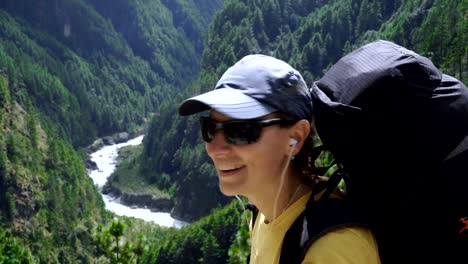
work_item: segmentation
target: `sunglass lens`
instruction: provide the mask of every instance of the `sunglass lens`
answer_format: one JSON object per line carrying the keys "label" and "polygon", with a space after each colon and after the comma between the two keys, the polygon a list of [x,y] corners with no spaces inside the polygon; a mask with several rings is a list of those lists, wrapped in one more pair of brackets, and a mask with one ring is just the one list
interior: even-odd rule
{"label": "sunglass lens", "polygon": [[216,124],[210,119],[205,117],[202,117],[200,120],[202,135],[203,138],[205,142],[210,142],[213,140],[216,128]]}
{"label": "sunglass lens", "polygon": [[234,121],[223,123],[219,123],[212,119],[208,117],[201,117],[200,120],[202,135],[204,141],[210,143],[213,139],[215,134],[218,129],[222,128],[225,139],[227,143],[235,145],[249,144],[257,142],[261,134],[262,126],[255,121]]}
{"label": "sunglass lens", "polygon": [[238,122],[234,122],[225,124],[224,129],[225,136],[228,143],[236,145],[249,144],[253,143],[257,141],[259,137],[261,132],[261,128],[255,122],[247,121],[240,121]]}

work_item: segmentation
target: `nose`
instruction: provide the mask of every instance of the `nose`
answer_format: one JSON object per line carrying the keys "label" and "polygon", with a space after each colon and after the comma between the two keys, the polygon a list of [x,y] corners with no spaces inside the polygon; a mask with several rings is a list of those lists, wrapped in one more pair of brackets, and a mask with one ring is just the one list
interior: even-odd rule
{"label": "nose", "polygon": [[212,157],[221,156],[227,154],[231,150],[231,146],[226,141],[223,132],[219,130],[215,132],[213,139],[210,143],[206,143],[206,150],[209,156]]}

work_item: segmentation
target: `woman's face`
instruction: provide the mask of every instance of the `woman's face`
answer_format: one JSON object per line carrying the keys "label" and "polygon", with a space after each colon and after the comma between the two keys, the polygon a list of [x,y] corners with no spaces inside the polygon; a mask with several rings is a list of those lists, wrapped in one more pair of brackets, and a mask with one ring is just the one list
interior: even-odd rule
{"label": "woman's face", "polygon": [[[216,131],[213,139],[210,143],[206,143],[206,150],[209,156],[213,160],[219,179],[220,189],[222,193],[229,196],[236,195],[242,195],[248,197],[254,196],[267,188],[274,188],[278,182],[290,150],[289,143],[289,128],[280,127],[280,125],[272,125],[263,128],[261,135],[257,142],[251,144],[233,145],[226,142],[222,131]],[[232,119],[218,112],[212,110],[210,114],[211,118],[219,122],[233,121]],[[271,114],[258,119],[265,119],[274,118],[275,114]]]}

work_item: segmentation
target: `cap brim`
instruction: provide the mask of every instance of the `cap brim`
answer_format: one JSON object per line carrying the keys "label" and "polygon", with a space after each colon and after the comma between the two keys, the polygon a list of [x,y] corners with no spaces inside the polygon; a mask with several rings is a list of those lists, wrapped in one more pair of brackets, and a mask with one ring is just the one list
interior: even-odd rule
{"label": "cap brim", "polygon": [[179,108],[179,114],[185,116],[195,114],[202,111],[213,109],[225,115],[235,119],[251,119],[266,115],[276,111],[275,109],[267,105],[261,103],[255,99],[245,94],[240,90],[227,87],[214,90],[188,99],[183,102]]}

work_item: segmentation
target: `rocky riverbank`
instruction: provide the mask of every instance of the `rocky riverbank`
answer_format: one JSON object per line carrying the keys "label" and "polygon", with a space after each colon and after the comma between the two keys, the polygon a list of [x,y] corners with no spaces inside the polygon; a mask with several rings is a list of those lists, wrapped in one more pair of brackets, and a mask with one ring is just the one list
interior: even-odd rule
{"label": "rocky riverbank", "polygon": [[97,164],[93,161],[91,159],[90,154],[105,146],[121,143],[125,142],[132,138],[136,137],[140,134],[130,134],[126,132],[120,132],[122,133],[117,133],[112,135],[101,138],[96,139],[90,146],[86,147],[86,153],[88,154],[85,161],[85,165],[88,170],[96,170],[98,169]]}
{"label": "rocky riverbank", "polygon": [[109,180],[102,188],[102,193],[117,198],[121,204],[128,206],[132,208],[146,208],[153,212],[165,212],[170,213],[174,205],[173,199],[157,197],[151,194],[141,194],[143,193],[136,194],[124,192],[117,187],[113,186]]}
{"label": "rocky riverbank", "polygon": [[129,139],[137,136],[139,135],[130,135],[129,133],[125,132],[120,132],[122,133],[117,133],[110,136],[108,136],[101,138],[96,139],[89,147],[88,145],[87,152],[89,153],[94,152],[103,147],[103,146],[116,144],[125,142],[129,140]]}
{"label": "rocky riverbank", "polygon": [[[94,152],[88,154],[93,163],[89,162],[87,166],[89,170],[89,175],[95,184],[100,190],[107,209],[119,215],[123,215],[138,218],[156,223],[160,225],[179,228],[188,224],[185,222],[172,217],[169,212],[174,208],[174,203],[169,195],[145,183],[144,179],[136,178],[138,167],[129,166],[128,161],[136,157],[134,154],[141,152],[141,143],[144,136],[139,136],[118,144],[106,145]],[[128,169],[122,173],[128,177],[122,177],[122,181],[119,180],[117,167]],[[89,168],[95,164],[95,170]],[[115,182],[110,179],[117,178]],[[122,159],[117,157],[122,155]],[[132,163],[131,164],[136,165],[139,163]]]}
{"label": "rocky riverbank", "polygon": [[[96,140],[92,145],[87,148],[88,157],[86,161],[86,166],[89,171],[93,171],[90,175],[102,193],[106,196],[108,200],[131,209],[137,208],[146,209],[151,212],[163,212],[168,214],[174,219],[183,222],[192,222],[206,215],[207,207],[212,202],[207,202],[208,199],[216,199],[220,201],[219,205],[228,203],[229,198],[212,192],[195,192],[186,186],[185,189],[159,190],[155,184],[149,184],[147,179],[142,176],[139,169],[139,162],[134,162],[138,155],[143,150],[132,147],[135,144],[130,144],[130,147],[116,147],[123,143],[131,141],[134,136],[127,133],[119,133],[114,135]],[[98,149],[116,146],[112,153],[113,158],[102,161],[109,155],[105,153],[98,153]],[[200,184],[199,190],[205,189],[206,185],[217,185],[216,177],[213,180],[205,184]],[[101,160],[101,164],[97,164],[92,160]],[[211,186],[207,189],[218,189]]]}

